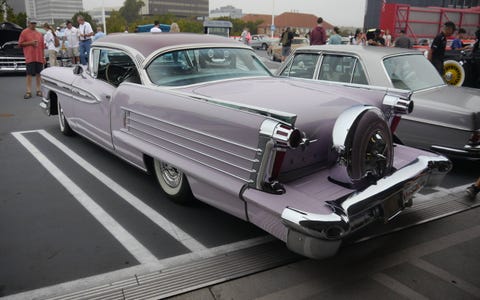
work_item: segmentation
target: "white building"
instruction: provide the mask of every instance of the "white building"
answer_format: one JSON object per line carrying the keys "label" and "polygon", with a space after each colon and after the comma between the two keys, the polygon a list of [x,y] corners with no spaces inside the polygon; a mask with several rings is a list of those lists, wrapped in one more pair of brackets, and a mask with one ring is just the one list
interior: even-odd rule
{"label": "white building", "polygon": [[41,22],[58,23],[64,23],[66,19],[71,19],[76,12],[83,11],[83,4],[82,0],[25,0],[25,8],[27,17],[31,18],[35,18]]}
{"label": "white building", "polygon": [[242,18],[243,16],[242,9],[238,9],[230,5],[227,5],[210,11],[209,17],[212,18],[226,17],[235,18]]}

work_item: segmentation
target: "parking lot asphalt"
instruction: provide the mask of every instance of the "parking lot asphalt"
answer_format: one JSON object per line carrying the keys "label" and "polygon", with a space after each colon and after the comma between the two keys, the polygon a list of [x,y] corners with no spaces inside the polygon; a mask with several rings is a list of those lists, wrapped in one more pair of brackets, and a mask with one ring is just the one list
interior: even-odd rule
{"label": "parking lot asphalt", "polygon": [[[266,271],[185,293],[171,298],[176,300],[203,299],[321,299],[480,299],[480,208],[476,207],[466,211],[425,224],[417,226],[358,243],[354,241],[344,246],[336,257],[318,261],[306,259]],[[465,201],[465,193],[461,191],[452,196],[452,201]],[[480,201],[478,196],[475,205]]]}

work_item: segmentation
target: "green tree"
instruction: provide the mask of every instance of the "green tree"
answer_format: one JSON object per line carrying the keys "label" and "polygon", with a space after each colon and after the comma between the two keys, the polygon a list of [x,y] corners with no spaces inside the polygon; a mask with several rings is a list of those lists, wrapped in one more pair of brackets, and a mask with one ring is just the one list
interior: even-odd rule
{"label": "green tree", "polygon": [[0,0],[0,22],[6,21],[4,19],[4,12],[6,1],[7,0]]}
{"label": "green tree", "polygon": [[[7,3],[6,5],[6,0],[0,0],[0,21],[6,21],[17,24],[18,25],[24,28],[26,27],[26,22],[27,18],[26,13],[22,12],[15,14],[14,10]],[[4,20],[4,14],[6,10],[6,14],[7,18],[8,19]]]}
{"label": "green tree", "polygon": [[191,19],[179,19],[177,22],[182,32],[199,33],[203,33],[203,22],[197,20]]}
{"label": "green tree", "polygon": [[107,33],[120,32],[124,32],[126,27],[128,26],[127,22],[126,21],[120,13],[121,12],[117,11],[113,10],[110,14],[110,16],[106,21],[106,23]]}
{"label": "green tree", "polygon": [[221,17],[219,18],[214,19],[217,20],[231,21],[232,25],[231,35],[235,36],[239,36],[245,27],[249,28],[250,33],[253,34],[257,34],[258,32],[258,26],[264,21],[258,20],[260,21],[252,22],[253,21],[246,22],[240,19],[235,19],[228,17]]}
{"label": "green tree", "polygon": [[128,23],[132,23],[138,19],[140,10],[145,4],[142,0],[125,0],[124,4],[123,5],[120,9],[119,11],[121,15]]}
{"label": "green tree", "polygon": [[16,24],[22,27],[23,28],[25,28],[27,23],[27,16],[25,12],[21,12],[17,14],[14,14],[12,9],[12,14],[8,16],[8,20],[11,22]]}

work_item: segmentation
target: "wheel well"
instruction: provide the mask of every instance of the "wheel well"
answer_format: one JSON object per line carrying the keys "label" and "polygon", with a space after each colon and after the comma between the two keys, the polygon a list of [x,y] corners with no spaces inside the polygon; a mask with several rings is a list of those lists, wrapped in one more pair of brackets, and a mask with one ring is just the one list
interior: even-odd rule
{"label": "wheel well", "polygon": [[144,154],[143,157],[144,164],[147,170],[147,174],[151,175],[155,173],[154,172],[153,158],[146,154]]}
{"label": "wheel well", "polygon": [[57,94],[54,92],[50,91],[48,97],[48,98],[50,101],[50,115],[57,115],[58,113],[58,108],[57,104],[58,100]]}

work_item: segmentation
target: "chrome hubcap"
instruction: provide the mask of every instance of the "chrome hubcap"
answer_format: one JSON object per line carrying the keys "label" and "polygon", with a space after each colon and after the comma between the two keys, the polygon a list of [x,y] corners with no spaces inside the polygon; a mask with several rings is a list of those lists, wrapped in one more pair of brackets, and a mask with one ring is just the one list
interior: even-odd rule
{"label": "chrome hubcap", "polygon": [[379,130],[370,137],[369,142],[367,146],[365,158],[365,175],[372,175],[378,178],[386,175],[388,158],[389,147],[383,136]]}
{"label": "chrome hubcap", "polygon": [[182,174],[179,170],[172,166],[166,163],[161,162],[160,167],[160,173],[162,177],[166,184],[172,188],[174,188],[178,187],[181,183],[182,178]]}

